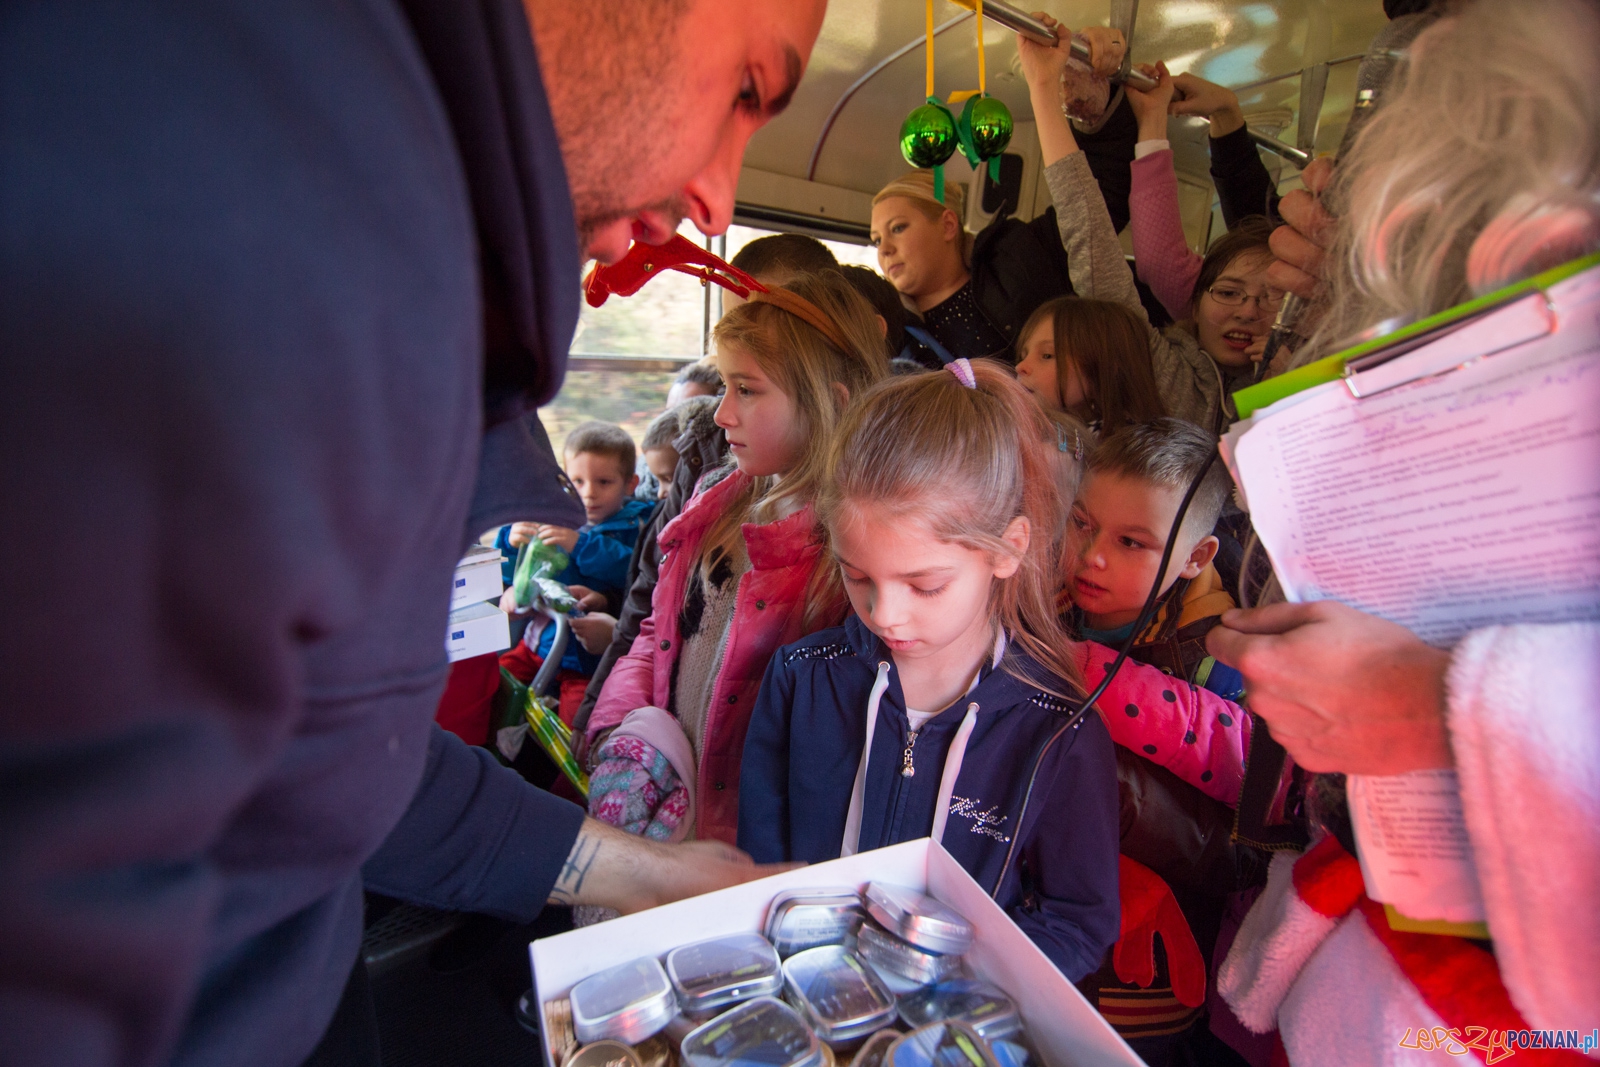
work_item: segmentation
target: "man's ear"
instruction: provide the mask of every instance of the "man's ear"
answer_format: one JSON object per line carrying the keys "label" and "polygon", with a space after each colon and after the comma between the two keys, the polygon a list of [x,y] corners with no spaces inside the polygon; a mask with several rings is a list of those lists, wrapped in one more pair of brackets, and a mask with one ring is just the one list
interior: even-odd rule
{"label": "man's ear", "polygon": [[1214,560],[1220,546],[1219,539],[1213,535],[1207,535],[1193,547],[1179,575],[1182,579],[1194,579]]}
{"label": "man's ear", "polygon": [[1000,537],[1013,548],[1014,552],[995,560],[994,577],[998,579],[1006,579],[1016,574],[1031,542],[1031,525],[1027,516],[1017,516],[1008,525]]}
{"label": "man's ear", "polygon": [[624,497],[631,497],[637,489],[641,479],[637,472],[629,476],[626,482]]}
{"label": "man's ear", "polygon": [[840,382],[832,382],[832,389],[834,393],[837,409],[841,412],[847,407],[850,399],[850,395],[848,387],[844,384]]}
{"label": "man's ear", "polygon": [[887,339],[888,325],[886,318],[880,314],[874,314],[879,325],[880,331],[880,337]]}

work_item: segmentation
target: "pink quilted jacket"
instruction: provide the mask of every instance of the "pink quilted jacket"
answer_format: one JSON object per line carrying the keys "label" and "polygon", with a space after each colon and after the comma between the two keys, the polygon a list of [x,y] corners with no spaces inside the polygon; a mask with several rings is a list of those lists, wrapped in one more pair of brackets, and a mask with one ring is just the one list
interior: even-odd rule
{"label": "pink quilted jacket", "polygon": [[[1127,660],[1097,703],[1112,740],[1164,767],[1208,795],[1231,806],[1237,807],[1252,724],[1248,711],[1215,694],[1168,675],[1155,667]],[[1116,657],[1116,651],[1094,642],[1079,642],[1073,646],[1085,685],[1093,689]]]}
{"label": "pink quilted jacket", "polygon": [[[740,764],[750,715],[770,657],[778,648],[808,634],[802,620],[805,591],[822,555],[824,540],[810,505],[797,513],[766,525],[747,524],[742,528],[752,568],[740,582],[728,642],[714,687],[697,761],[695,836],[736,843]],[[673,669],[681,647],[678,623],[691,572],[707,529],[749,480],[738,472],[698,494],[660,533],[661,565],[650,617],[645,619],[629,654],[616,663],[596,703],[587,728],[588,741],[621,722],[634,709],[648,705],[670,710]],[[816,628],[838,621],[827,617]]]}

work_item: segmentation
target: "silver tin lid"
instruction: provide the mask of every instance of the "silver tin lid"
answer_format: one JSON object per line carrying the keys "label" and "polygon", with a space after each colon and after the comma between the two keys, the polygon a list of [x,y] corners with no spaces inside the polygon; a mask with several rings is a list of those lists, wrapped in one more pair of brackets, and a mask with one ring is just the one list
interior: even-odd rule
{"label": "silver tin lid", "polygon": [[615,1040],[602,1040],[587,1045],[577,1051],[567,1062],[567,1067],[642,1067],[641,1058],[631,1046]]}
{"label": "silver tin lid", "polygon": [[890,1050],[883,1067],[999,1067],[993,1054],[983,1039],[967,1024],[952,1020],[933,1022],[901,1037]]}
{"label": "silver tin lid", "polygon": [[992,1042],[1021,1032],[1022,1022],[1014,1002],[992,984],[974,978],[955,978],[938,984],[919,993],[901,999],[899,1006],[900,1019],[912,1029],[942,1019],[954,1019],[971,1025],[986,1041]]}
{"label": "silver tin lid", "polygon": [[782,958],[808,948],[831,944],[844,944],[865,917],[858,893],[850,888],[787,891],[776,896],[769,906],[765,928],[765,934]]}
{"label": "silver tin lid", "polygon": [[792,1007],[776,999],[765,997],[744,1002],[690,1032],[682,1041],[681,1056],[684,1067],[823,1067],[824,1054],[818,1038]]}
{"label": "silver tin lid", "polygon": [[880,972],[886,972],[915,983],[920,987],[933,984],[958,972],[962,964],[962,957],[957,955],[943,955],[926,951],[899,939],[872,924],[866,924],[857,933],[857,951],[861,958]]}
{"label": "silver tin lid", "polygon": [[841,946],[821,946],[792,955],[783,965],[786,995],[823,1040],[835,1046],[846,1045],[895,1021],[897,1012],[894,995],[873,972]]}
{"label": "silver tin lid", "polygon": [[771,996],[782,990],[783,978],[778,955],[766,938],[754,933],[744,933],[700,941],[679,947],[666,956],[666,970],[676,992],[680,1009],[686,1013],[697,1013],[729,1005],[758,996]]}
{"label": "silver tin lid", "polygon": [[596,973],[575,985],[570,994],[574,1032],[579,1042],[586,1044],[605,1039],[617,1040],[630,1045],[639,1043],[662,1029],[677,1012],[676,996],[666,974],[655,957],[646,957]]}
{"label": "silver tin lid", "polygon": [[962,954],[970,947],[973,937],[972,927],[962,916],[930,896],[901,887],[876,882],[868,884],[863,895],[869,913],[887,930],[910,943],[931,952],[946,954]]}

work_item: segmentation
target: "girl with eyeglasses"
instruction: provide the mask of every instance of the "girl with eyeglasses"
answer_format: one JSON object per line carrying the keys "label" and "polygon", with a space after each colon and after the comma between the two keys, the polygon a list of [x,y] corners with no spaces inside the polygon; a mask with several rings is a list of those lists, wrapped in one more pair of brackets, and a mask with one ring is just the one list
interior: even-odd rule
{"label": "girl with eyeglasses", "polygon": [[[1191,318],[1160,331],[1150,324],[1103,201],[1057,97],[1060,72],[1068,57],[1068,36],[1061,33],[1058,47],[1047,47],[1019,37],[1018,47],[1036,118],[1044,166],[1074,289],[1079,297],[1121,305],[1137,317],[1155,386],[1166,413],[1219,433],[1237,417],[1229,395],[1251,381],[1282,296],[1266,285],[1265,272],[1273,257],[1266,241],[1272,229],[1265,221],[1243,220],[1211,246],[1195,284]],[[1085,379],[1081,361],[1118,354],[1065,351],[1056,343],[1052,356],[1063,382]],[[1041,368],[1027,368],[1028,340],[1023,338],[1024,358],[1018,373],[1042,382]]]}

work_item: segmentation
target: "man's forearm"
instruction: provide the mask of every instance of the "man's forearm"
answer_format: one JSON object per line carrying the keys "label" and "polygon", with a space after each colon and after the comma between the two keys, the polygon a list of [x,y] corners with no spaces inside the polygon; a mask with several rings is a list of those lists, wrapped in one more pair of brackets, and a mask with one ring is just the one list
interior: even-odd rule
{"label": "man's forearm", "polygon": [[550,903],[596,905],[611,908],[625,914],[778,873],[795,865],[787,864],[756,866],[745,854],[721,842],[707,841],[670,845],[635,836],[592,818],[586,818],[549,895]]}

